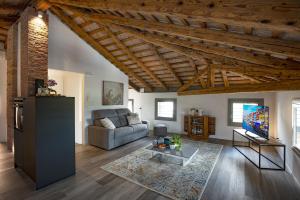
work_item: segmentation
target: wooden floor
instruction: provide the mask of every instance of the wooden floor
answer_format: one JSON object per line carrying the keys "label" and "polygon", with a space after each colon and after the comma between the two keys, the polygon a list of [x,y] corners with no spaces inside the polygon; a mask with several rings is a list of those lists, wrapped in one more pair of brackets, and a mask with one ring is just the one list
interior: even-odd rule
{"label": "wooden floor", "polygon": [[[102,170],[100,166],[112,161],[148,144],[152,140],[148,137],[118,148],[112,151],[105,151],[91,146],[77,145],[76,150],[76,159],[77,171],[76,176],[71,177],[38,191],[34,191],[34,186],[30,179],[20,171],[13,169],[13,154],[6,151],[4,144],[0,144],[0,200],[17,200],[21,199],[56,200],[60,199],[85,200],[93,199],[112,200],[120,199],[125,200],[166,200],[167,198]],[[246,200],[255,200],[260,199],[269,200],[293,200],[300,199],[300,189],[291,176],[287,172],[277,171],[260,171],[247,160],[236,150],[232,148],[228,142],[216,141],[210,141],[225,144],[219,159],[208,183],[205,191],[202,197],[203,200],[237,200],[241,199]]]}

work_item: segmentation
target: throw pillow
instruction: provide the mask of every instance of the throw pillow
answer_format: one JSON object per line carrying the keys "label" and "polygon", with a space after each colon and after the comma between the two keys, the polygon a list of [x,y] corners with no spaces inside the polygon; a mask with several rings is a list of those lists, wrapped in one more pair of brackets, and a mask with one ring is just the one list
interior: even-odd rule
{"label": "throw pillow", "polygon": [[116,127],[115,126],[110,119],[106,118],[102,119],[101,118],[101,123],[103,127],[110,129],[115,129]]}
{"label": "throw pillow", "polygon": [[132,113],[128,116],[127,117],[127,118],[129,125],[140,124],[142,123],[137,113]]}

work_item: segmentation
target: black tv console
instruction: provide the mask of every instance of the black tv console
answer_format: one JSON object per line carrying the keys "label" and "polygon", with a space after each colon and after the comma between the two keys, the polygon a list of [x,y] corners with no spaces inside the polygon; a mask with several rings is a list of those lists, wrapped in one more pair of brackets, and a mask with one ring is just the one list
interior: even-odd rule
{"label": "black tv console", "polygon": [[[286,146],[283,144],[277,141],[271,140],[266,140],[264,141],[258,140],[246,134],[246,130],[244,129],[234,129],[233,132],[232,146],[237,150],[247,159],[258,168],[260,169],[273,170],[285,170],[286,156]],[[282,166],[272,160],[266,156],[262,154],[261,149],[262,151],[262,147],[279,147],[283,148],[283,162]],[[251,149],[254,151],[258,154],[258,164],[249,157],[238,148],[240,147],[246,147]],[[236,143],[235,138],[235,134],[237,134],[241,136],[247,140],[248,141],[248,145],[239,145],[234,143]],[[263,157],[270,162],[276,166],[278,167],[276,168],[262,167],[261,164],[261,157]],[[258,151],[251,146],[251,142],[257,145],[258,147]]]}

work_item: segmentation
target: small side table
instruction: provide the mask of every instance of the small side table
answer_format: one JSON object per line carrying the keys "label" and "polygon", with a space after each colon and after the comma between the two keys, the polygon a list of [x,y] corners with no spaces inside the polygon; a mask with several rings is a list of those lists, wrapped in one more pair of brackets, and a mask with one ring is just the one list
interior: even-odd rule
{"label": "small side table", "polygon": [[[246,130],[244,129],[234,129],[233,132],[232,146],[237,150],[247,159],[254,165],[258,168],[260,169],[273,170],[280,170],[284,171],[285,170],[286,156],[286,147],[285,145],[281,143],[276,141],[270,140],[263,142],[262,142],[251,137],[246,134]],[[262,147],[279,147],[283,148],[283,164],[282,166],[275,162],[269,158],[267,156],[263,155],[261,151]],[[249,157],[238,148],[239,147],[246,147],[251,149],[257,153],[258,155],[258,164],[256,163]],[[241,136],[247,140],[248,141],[248,145],[239,145],[235,144],[235,134],[237,134]],[[278,167],[279,168],[274,168],[262,167],[261,164],[261,157],[263,157],[271,163]],[[258,151],[252,147],[251,146],[251,142],[252,142],[259,146],[258,147],[259,150]]]}
{"label": "small side table", "polygon": [[154,135],[155,136],[159,137],[163,137],[167,136],[167,126],[164,124],[155,124],[154,127],[153,131]]}

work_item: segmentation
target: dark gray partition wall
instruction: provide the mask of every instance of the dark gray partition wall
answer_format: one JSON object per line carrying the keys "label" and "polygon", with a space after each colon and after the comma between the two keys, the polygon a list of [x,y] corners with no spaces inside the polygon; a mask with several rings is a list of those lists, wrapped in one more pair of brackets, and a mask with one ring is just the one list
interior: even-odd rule
{"label": "dark gray partition wall", "polygon": [[54,182],[75,174],[75,105],[74,98],[68,97],[32,97],[26,99],[24,102],[24,128],[23,133],[24,167],[22,167],[27,174],[35,181],[37,189],[44,187]]}

